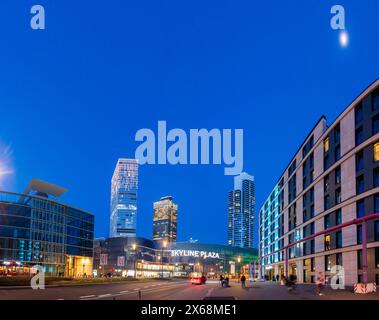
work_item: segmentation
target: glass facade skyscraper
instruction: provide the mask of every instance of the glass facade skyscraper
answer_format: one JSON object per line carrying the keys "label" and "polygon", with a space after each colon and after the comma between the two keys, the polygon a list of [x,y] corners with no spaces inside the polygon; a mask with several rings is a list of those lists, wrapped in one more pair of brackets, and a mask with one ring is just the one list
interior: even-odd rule
{"label": "glass facade skyscraper", "polygon": [[254,177],[249,175],[246,173],[242,173],[234,178],[234,190],[229,192],[228,201],[228,245],[232,246],[249,248],[253,248],[254,234],[254,217],[255,195],[255,190]]}
{"label": "glass facade skyscraper", "polygon": [[173,198],[169,196],[167,197],[163,197],[160,201],[154,202],[153,207],[154,207],[153,228],[153,241],[166,241],[169,243],[176,242],[177,238],[177,223],[178,205],[174,203]]}
{"label": "glass facade skyscraper", "polygon": [[138,181],[138,161],[135,159],[119,159],[116,166],[112,179],[111,186],[111,202],[110,225],[110,237],[136,237],[137,212],[137,203]]}
{"label": "glass facade skyscraper", "polygon": [[[31,268],[35,265],[41,265],[47,275],[56,276],[60,275],[71,276],[92,275],[93,244],[94,232],[94,215],[61,203],[49,198],[47,192],[38,192],[34,194],[26,193],[22,194],[0,191],[0,274],[7,275],[29,274]],[[33,185],[39,187],[53,190],[59,187],[37,180],[33,180]]]}

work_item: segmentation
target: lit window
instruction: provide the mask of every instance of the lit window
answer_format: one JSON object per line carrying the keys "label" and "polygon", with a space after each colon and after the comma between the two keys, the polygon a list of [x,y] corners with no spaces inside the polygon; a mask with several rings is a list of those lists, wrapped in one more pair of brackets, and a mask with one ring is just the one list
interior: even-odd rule
{"label": "lit window", "polygon": [[329,138],[326,138],[324,141],[324,152],[328,152],[329,148]]}
{"label": "lit window", "polygon": [[331,246],[331,238],[329,234],[325,236],[325,250],[329,250],[331,249],[330,244]]}
{"label": "lit window", "polygon": [[374,146],[374,160],[377,161],[379,160],[379,143],[376,143]]}

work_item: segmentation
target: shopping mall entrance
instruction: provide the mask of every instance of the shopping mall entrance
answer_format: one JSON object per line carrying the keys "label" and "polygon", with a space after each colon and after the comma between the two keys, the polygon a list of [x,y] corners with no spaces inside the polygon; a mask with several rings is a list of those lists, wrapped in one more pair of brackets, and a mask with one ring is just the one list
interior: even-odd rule
{"label": "shopping mall entrance", "polygon": [[92,258],[81,256],[73,256],[67,255],[66,257],[65,274],[63,275],[70,277],[87,277],[92,276],[93,260]]}

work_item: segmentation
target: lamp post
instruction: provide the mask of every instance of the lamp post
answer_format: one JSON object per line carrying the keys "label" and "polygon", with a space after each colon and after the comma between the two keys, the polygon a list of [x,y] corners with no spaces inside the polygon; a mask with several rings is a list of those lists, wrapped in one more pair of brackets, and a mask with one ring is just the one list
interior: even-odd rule
{"label": "lamp post", "polygon": [[239,281],[241,269],[240,266],[241,261],[241,257],[239,257],[237,258],[238,266],[237,264],[238,276],[238,281]]}
{"label": "lamp post", "polygon": [[134,244],[136,243],[132,244],[133,254],[133,264],[134,272],[134,276],[135,280],[137,278],[136,269],[136,244]]}
{"label": "lamp post", "polygon": [[162,243],[161,252],[161,277],[163,280],[163,253],[164,247],[165,249],[167,245],[167,241],[165,239]]}

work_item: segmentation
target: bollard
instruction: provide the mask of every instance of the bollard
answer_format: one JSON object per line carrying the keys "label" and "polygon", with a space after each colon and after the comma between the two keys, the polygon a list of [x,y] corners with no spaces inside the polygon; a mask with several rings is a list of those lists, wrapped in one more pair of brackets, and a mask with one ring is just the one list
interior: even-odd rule
{"label": "bollard", "polygon": [[142,300],[141,290],[139,290],[138,293],[138,300]]}

